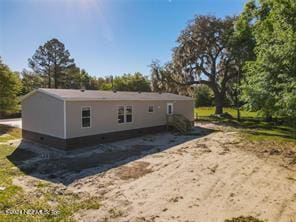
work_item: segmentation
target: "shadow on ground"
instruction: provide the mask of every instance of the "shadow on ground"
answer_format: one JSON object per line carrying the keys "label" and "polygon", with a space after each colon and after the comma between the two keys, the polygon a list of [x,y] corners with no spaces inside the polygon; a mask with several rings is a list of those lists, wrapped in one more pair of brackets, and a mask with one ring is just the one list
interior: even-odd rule
{"label": "shadow on ground", "polygon": [[[30,144],[23,140],[21,143],[11,155],[6,158],[26,174],[55,183],[60,183],[67,185],[78,179],[104,172],[112,168],[120,166],[127,163],[141,158],[147,155],[163,151],[175,146],[194,139],[203,137],[215,131],[214,130],[198,127],[194,127],[192,131],[187,135],[180,135],[173,133],[167,132],[143,136],[138,138],[134,138],[122,141],[101,145],[87,151],[83,150],[77,150],[66,153],[56,152],[42,148],[43,152],[37,151],[39,147],[34,144]],[[30,148],[35,146],[35,150]]]}

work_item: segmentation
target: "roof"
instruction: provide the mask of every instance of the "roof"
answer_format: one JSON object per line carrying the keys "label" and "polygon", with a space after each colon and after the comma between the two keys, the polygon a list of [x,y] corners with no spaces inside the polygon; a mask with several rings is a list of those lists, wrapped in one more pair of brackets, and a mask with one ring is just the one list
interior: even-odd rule
{"label": "roof", "polygon": [[143,92],[136,92],[118,91],[116,92],[112,91],[90,90],[68,89],[57,89],[41,88],[31,92],[23,97],[22,100],[26,99],[32,95],[36,92],[41,92],[59,99],[65,101],[85,101],[96,100],[100,101],[105,100],[193,100],[193,98],[185,96],[178,95],[170,93]]}

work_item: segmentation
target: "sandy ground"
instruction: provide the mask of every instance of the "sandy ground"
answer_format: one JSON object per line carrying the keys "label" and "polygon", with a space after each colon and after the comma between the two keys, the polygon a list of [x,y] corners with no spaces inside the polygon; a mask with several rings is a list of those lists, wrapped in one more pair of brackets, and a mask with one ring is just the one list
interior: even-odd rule
{"label": "sandy ground", "polygon": [[[75,213],[74,218],[78,221],[90,222],[95,221],[205,221],[215,222],[240,216],[253,216],[259,219],[273,222],[296,222],[296,174],[295,165],[280,161],[276,152],[264,151],[257,153],[248,148],[239,136],[237,132],[211,124],[204,124],[195,130],[196,135],[188,136],[182,136],[165,133],[122,141],[102,146],[102,151],[90,151],[83,154],[71,153],[67,157],[60,156],[70,162],[74,159],[80,158],[81,162],[90,162],[80,169],[66,167],[58,173],[55,167],[51,172],[40,173],[41,165],[37,167],[39,171],[27,176],[15,179],[13,183],[26,189],[31,190],[29,183],[40,178],[50,181],[58,188],[68,192],[98,196],[101,198],[102,208],[95,210],[81,210]],[[117,160],[112,162],[95,158],[107,150],[111,153],[115,150],[123,150],[123,152],[113,156]],[[134,147],[129,151],[133,157],[127,158],[125,147]],[[220,130],[211,133],[207,132],[206,127]],[[143,147],[145,148],[143,152],[137,153]],[[38,160],[36,156],[29,161]]]}

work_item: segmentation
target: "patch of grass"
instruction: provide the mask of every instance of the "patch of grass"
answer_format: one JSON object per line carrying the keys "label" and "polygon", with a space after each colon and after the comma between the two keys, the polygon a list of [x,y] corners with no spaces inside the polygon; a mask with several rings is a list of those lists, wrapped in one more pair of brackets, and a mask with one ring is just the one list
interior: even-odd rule
{"label": "patch of grass", "polygon": [[291,142],[296,143],[296,127],[292,125],[287,124],[277,124],[273,122],[269,122],[253,120],[243,120],[239,122],[238,121],[234,121],[234,125],[241,128],[241,133],[244,138],[248,140],[257,141],[270,141],[287,142]]}
{"label": "patch of grass", "polygon": [[234,218],[230,219],[227,219],[223,222],[265,222],[252,216],[246,216],[248,217],[242,216]]}
{"label": "patch of grass", "polygon": [[73,194],[71,195],[61,195],[56,198],[53,196],[50,197],[58,202],[58,213],[56,217],[55,216],[55,221],[59,221],[67,219],[66,221],[72,220],[73,213],[77,212],[78,210],[85,209],[99,209],[101,205],[100,204],[100,200],[96,197],[89,197],[82,200],[81,199],[78,195]]}
{"label": "patch of grass", "polygon": [[50,186],[49,185],[49,183],[41,181],[39,181],[36,186],[39,188],[42,188]]}
{"label": "patch of grass", "polygon": [[5,135],[1,135],[0,138],[0,142],[6,142],[10,140],[12,140],[16,139],[8,134],[3,134]]}
{"label": "patch of grass", "polygon": [[20,170],[16,169],[13,164],[9,161],[7,160],[6,156],[10,155],[13,151],[14,150],[11,146],[7,145],[0,145],[0,186],[2,186],[6,187],[11,184],[11,178],[14,176],[20,175],[21,174]]}
{"label": "patch of grass", "polygon": [[271,141],[287,142],[291,142],[296,143],[296,138],[295,133],[289,132],[284,132],[280,130],[274,129],[270,128],[272,129],[267,130],[263,130],[259,129],[255,130],[246,130],[241,132],[241,134],[245,139],[255,141]]}
{"label": "patch of grass", "polygon": [[123,180],[136,179],[141,177],[147,174],[152,172],[152,170],[147,167],[151,164],[150,163],[141,161],[137,161],[131,166],[124,166],[120,167],[116,173],[116,174],[119,178]]}
{"label": "patch of grass", "polygon": [[[266,122],[255,112],[241,111],[241,120],[239,121],[234,118],[219,118],[212,115],[214,112],[214,107],[203,107],[195,109],[198,114],[198,121],[209,121],[213,122],[217,124],[221,124],[234,127],[238,129],[244,138],[248,140],[261,141],[265,140],[272,141],[296,142],[296,127],[293,121],[282,121],[281,123],[273,122]],[[236,117],[236,110],[232,108],[225,108],[224,111],[229,113],[232,117]]]}
{"label": "patch of grass", "polygon": [[112,219],[117,218],[123,216],[123,212],[120,210],[118,210],[114,208],[113,208],[108,211],[110,215],[110,218],[114,218]]}
{"label": "patch of grass", "polygon": [[[195,113],[198,118],[201,117],[208,117],[215,114],[215,107],[197,107],[199,108],[195,108]],[[240,113],[241,117],[250,118],[260,117],[260,115],[256,112],[252,112],[244,110],[240,110]],[[237,111],[235,108],[227,107],[223,109],[224,113],[227,113],[230,114],[234,119],[237,115]]]}
{"label": "patch of grass", "polygon": [[[4,137],[8,137],[8,136],[12,139],[17,139],[21,138],[22,132],[23,131],[19,128],[9,126],[1,124],[0,125],[0,135],[6,134],[9,135]],[[0,139],[1,141],[1,136]]]}
{"label": "patch of grass", "polygon": [[[17,168],[8,160],[7,156],[11,155],[15,150],[15,147],[3,144],[0,144],[0,187],[4,187],[4,190],[0,190],[0,222],[11,221],[43,221],[47,222],[60,221],[73,221],[73,214],[81,209],[98,209],[100,206],[100,198],[87,195],[80,196],[77,194],[71,193],[60,193],[54,192],[56,188],[53,184],[45,182],[41,180],[36,184],[36,189],[29,191],[25,191],[20,187],[12,184],[13,178],[24,175],[24,173]],[[32,210],[30,209],[39,210],[44,210],[51,213],[47,213],[39,215],[37,214],[8,214],[14,210]],[[50,205],[49,202],[53,202],[57,205]],[[56,214],[52,214],[52,212],[56,212]]]}

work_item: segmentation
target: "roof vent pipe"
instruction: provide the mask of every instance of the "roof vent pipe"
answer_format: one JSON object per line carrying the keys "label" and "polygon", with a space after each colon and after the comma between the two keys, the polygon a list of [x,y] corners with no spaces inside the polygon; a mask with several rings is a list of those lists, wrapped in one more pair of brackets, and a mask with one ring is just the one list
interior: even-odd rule
{"label": "roof vent pipe", "polygon": [[85,89],[80,89],[81,92],[85,92]]}

